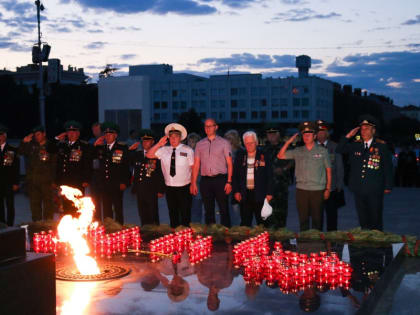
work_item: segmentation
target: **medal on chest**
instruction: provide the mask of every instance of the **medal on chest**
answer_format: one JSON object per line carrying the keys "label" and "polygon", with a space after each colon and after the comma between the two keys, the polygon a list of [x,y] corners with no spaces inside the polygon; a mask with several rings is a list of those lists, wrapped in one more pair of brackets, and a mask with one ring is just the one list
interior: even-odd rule
{"label": "medal on chest", "polygon": [[3,165],[6,166],[11,166],[14,160],[15,154],[15,152],[13,151],[9,151],[5,152],[3,160]]}

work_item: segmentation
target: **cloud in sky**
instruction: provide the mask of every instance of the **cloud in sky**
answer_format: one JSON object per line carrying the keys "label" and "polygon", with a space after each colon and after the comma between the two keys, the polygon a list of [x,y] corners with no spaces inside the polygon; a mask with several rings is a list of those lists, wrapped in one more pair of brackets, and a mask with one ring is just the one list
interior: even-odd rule
{"label": "cloud in sky", "polygon": [[420,13],[419,15],[415,15],[417,16],[413,19],[410,19],[402,23],[402,25],[413,25],[420,24]]}
{"label": "cloud in sky", "polygon": [[281,0],[282,3],[288,5],[300,5],[307,4],[308,2],[304,0]]}
{"label": "cloud in sky", "polygon": [[17,52],[28,51],[30,50],[30,47],[25,45],[23,45],[14,41],[9,37],[0,37],[0,49],[8,49],[11,51]]}
{"label": "cloud in sky", "polygon": [[137,55],[135,54],[124,54],[120,57],[124,60],[127,60],[135,58]]}
{"label": "cloud in sky", "polygon": [[[253,54],[245,52],[240,54],[233,54],[229,57],[215,58],[213,57],[200,59],[197,64],[201,65],[205,64],[210,66],[213,71],[217,71],[217,69],[225,70],[227,68],[231,68],[233,69],[238,68],[259,69],[293,68],[295,67],[295,55],[281,55]],[[320,64],[323,62],[318,59],[313,59],[311,64]]]}
{"label": "cloud in sky", "polygon": [[89,49],[100,49],[104,48],[104,46],[108,43],[100,41],[94,41],[96,42],[92,42],[84,46],[84,48]]}
{"label": "cloud in sky", "polygon": [[130,14],[144,12],[148,12],[158,14],[176,13],[182,15],[201,15],[212,14],[217,12],[216,8],[207,4],[203,4],[198,1],[192,0],[136,0],[138,1],[130,0],[115,0],[111,1],[97,0],[62,0],[63,3],[74,2],[79,3],[81,6],[93,9],[112,11],[122,14]]}
{"label": "cloud in sky", "polygon": [[285,12],[278,13],[269,21],[266,23],[281,22],[301,22],[311,20],[321,20],[334,18],[341,17],[341,14],[337,13],[333,11],[325,14],[319,13],[309,8],[304,8],[300,9],[291,9]]}

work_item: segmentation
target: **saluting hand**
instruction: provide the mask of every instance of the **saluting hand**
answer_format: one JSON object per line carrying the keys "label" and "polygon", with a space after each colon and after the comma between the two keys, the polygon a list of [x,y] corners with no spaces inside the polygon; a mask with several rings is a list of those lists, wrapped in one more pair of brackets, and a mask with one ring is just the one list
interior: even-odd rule
{"label": "saluting hand", "polygon": [[95,141],[94,146],[103,145],[105,141],[105,136],[101,136]]}
{"label": "saluting hand", "polygon": [[158,142],[159,147],[163,147],[167,142],[168,138],[166,135],[162,137]]}
{"label": "saluting hand", "polygon": [[30,133],[30,134],[24,137],[23,140],[24,143],[28,143],[32,140],[33,136],[33,133]]}
{"label": "saluting hand", "polygon": [[300,133],[296,133],[286,141],[288,142],[286,143],[290,144],[295,141],[295,140],[299,134]]}
{"label": "saluting hand", "polygon": [[64,132],[60,134],[55,137],[60,141],[64,141],[66,136],[66,132]]}
{"label": "saluting hand", "polygon": [[140,143],[141,142],[135,142],[135,143],[131,145],[128,149],[128,150],[133,151],[131,150],[136,150],[138,147]]}
{"label": "saluting hand", "polygon": [[361,127],[357,127],[353,129],[345,136],[345,137],[349,139],[355,136],[360,128]]}

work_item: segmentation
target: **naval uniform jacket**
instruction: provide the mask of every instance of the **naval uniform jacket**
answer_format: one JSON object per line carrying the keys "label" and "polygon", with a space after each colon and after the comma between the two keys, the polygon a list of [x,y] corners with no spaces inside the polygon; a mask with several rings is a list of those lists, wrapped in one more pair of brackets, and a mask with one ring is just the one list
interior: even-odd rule
{"label": "naval uniform jacket", "polygon": [[18,149],[6,143],[2,152],[0,146],[0,194],[12,191],[12,185],[19,185],[20,160],[18,156]]}
{"label": "naval uniform jacket", "polygon": [[373,138],[370,148],[365,150],[363,140],[357,140],[350,143],[350,139],[343,137],[338,144],[336,151],[337,153],[348,154],[350,166],[349,183],[349,189],[356,193],[371,194],[383,194],[384,190],[391,190],[393,183],[393,169],[391,155],[385,142],[377,138]]}
{"label": "naval uniform jacket", "polygon": [[71,145],[68,141],[61,141],[57,143],[58,154],[57,155],[57,176],[56,180],[58,185],[67,185],[79,187],[84,183],[88,183],[90,181],[91,173],[91,166],[90,149],[88,143],[79,139]]}
{"label": "naval uniform jacket", "polygon": [[165,185],[160,163],[160,159],[150,159],[146,157],[143,150],[139,151],[130,151],[128,152],[130,164],[133,168],[133,191],[137,193],[150,194],[150,197],[156,197],[157,193],[163,193]]}
{"label": "naval uniform jacket", "polygon": [[96,146],[94,151],[95,153],[93,157],[99,159],[99,182],[101,187],[109,187],[113,186],[119,190],[119,184],[125,184],[128,188],[130,176],[128,160],[128,154],[127,146],[119,142],[115,142],[111,150],[108,149],[108,144]]}

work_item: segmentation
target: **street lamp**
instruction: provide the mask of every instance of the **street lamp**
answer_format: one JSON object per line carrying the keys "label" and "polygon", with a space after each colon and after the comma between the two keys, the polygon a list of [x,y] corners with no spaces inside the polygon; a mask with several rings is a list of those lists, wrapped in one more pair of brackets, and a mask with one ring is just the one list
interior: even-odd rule
{"label": "street lamp", "polygon": [[43,4],[39,0],[35,0],[35,4],[37,8],[38,35],[38,41],[37,46],[34,46],[32,50],[32,59],[33,63],[39,63],[39,96],[40,118],[40,123],[46,128],[45,115],[45,99],[43,87],[43,72],[42,61],[48,61],[48,59],[51,48],[50,46],[46,44],[42,47],[41,39],[40,20],[40,12],[44,10]]}

